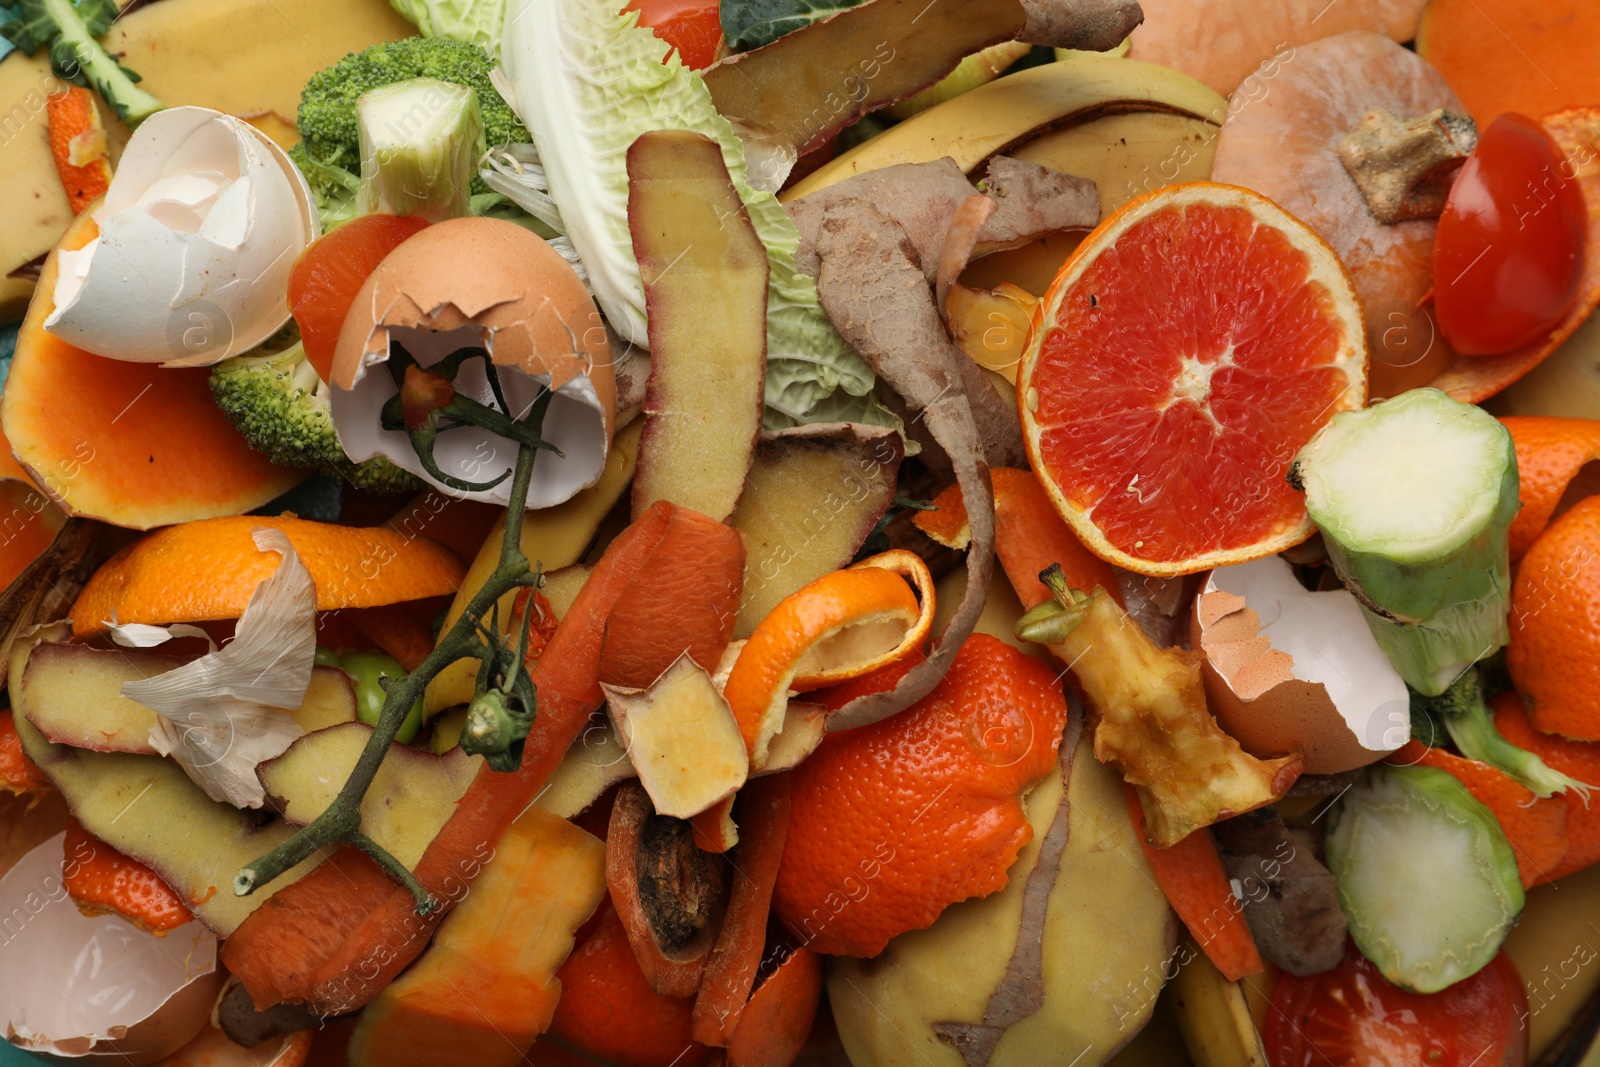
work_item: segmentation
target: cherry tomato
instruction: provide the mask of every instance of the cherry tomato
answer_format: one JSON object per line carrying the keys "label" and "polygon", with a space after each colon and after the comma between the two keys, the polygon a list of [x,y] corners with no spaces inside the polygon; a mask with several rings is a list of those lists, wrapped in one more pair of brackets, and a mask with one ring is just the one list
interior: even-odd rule
{"label": "cherry tomato", "polygon": [[630,0],[623,11],[639,11],[641,25],[650,27],[658,38],[674,46],[684,64],[695,70],[705,69],[716,60],[722,37],[719,0]]}
{"label": "cherry tomato", "polygon": [[1543,339],[1560,320],[1575,297],[1583,274],[1588,212],[1572,165],[1543,125],[1518,113],[1505,113],[1491,123],[1456,178],[1437,228],[1434,261],[1434,303],[1439,329],[1454,350],[1465,355],[1488,355],[1508,352]]}
{"label": "cherry tomato", "polygon": [[389,252],[428,224],[422,218],[372,214],[361,216],[333,230],[309,245],[296,261],[289,276],[288,293],[291,311],[299,327],[307,358],[324,382],[329,380],[337,341],[346,315],[367,278]]}
{"label": "cherry tomato", "polygon": [[1391,1067],[1398,1064],[1427,1067],[1524,1067],[1527,1060],[1528,1004],[1523,981],[1503,950],[1489,965],[1471,977],[1435,994],[1412,993],[1391,984],[1350,944],[1343,961],[1330,972],[1303,978],[1284,974],[1276,986],[1264,1036],[1270,1067]]}

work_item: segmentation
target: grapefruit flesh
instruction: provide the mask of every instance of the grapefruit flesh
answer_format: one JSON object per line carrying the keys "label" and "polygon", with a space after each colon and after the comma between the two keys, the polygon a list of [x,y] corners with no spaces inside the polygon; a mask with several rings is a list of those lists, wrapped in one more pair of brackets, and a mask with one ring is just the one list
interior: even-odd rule
{"label": "grapefruit flesh", "polygon": [[1360,308],[1339,259],[1311,231],[1261,196],[1235,187],[1196,182],[1163,190],[1130,203],[1098,228],[1063,267],[1041,306],[1041,326],[1023,363],[1019,401],[1030,457],[1055,506],[1091,550],[1114,563],[1147,574],[1176,575],[1270,554],[1304,540],[1313,531],[1300,495],[1284,477],[1295,454],[1335,412],[1365,403],[1366,353]]}

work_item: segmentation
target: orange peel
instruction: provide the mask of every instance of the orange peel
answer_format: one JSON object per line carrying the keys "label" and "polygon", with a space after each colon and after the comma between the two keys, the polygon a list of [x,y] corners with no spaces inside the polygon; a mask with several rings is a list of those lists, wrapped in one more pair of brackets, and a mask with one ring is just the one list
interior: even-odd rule
{"label": "orange peel", "polygon": [[766,764],[770,742],[782,729],[790,691],[805,691],[856,678],[901,660],[922,647],[932,629],[935,601],[932,575],[921,558],[906,550],[892,550],[824,575],[781,601],[760,623],[740,651],[725,684],[724,695],[735,716],[750,753],[752,770]]}

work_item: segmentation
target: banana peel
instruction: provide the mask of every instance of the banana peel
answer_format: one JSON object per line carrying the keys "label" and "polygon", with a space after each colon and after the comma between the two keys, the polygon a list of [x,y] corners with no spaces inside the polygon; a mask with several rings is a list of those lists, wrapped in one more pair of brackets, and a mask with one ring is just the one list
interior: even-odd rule
{"label": "banana peel", "polygon": [[1266,1054],[1243,987],[1239,982],[1229,981],[1186,934],[1168,971],[1172,976],[1169,992],[1172,997],[1180,1031],[1195,1067],[1268,1067]]}
{"label": "banana peel", "polygon": [[[781,194],[784,201],[801,197],[858,173],[902,163],[926,162],[948,155],[969,175],[996,153],[1017,156],[1022,147],[1048,133],[1110,115],[1146,113],[1186,116],[1218,128],[1228,112],[1225,99],[1192,78],[1161,66],[1097,53],[1073,53],[1068,59],[1025,70],[978,87],[900,123],[819,168]],[[1082,177],[1097,177],[1080,169],[1067,171]],[[1054,166],[1044,159],[1029,160]]]}

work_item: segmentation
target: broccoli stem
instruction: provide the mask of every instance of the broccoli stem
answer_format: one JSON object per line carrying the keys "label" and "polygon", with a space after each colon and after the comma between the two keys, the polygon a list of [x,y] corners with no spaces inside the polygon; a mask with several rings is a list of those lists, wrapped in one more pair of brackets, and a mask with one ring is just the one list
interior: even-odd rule
{"label": "broccoli stem", "polygon": [[1577,780],[1548,766],[1538,755],[1512,744],[1501,735],[1485,702],[1480,678],[1476,669],[1469,669],[1437,698],[1420,697],[1416,703],[1437,716],[1462,756],[1494,766],[1540,797],[1548,797],[1572,788],[1587,802],[1591,785]]}
{"label": "broccoli stem", "polygon": [[166,106],[161,101],[135,84],[135,79],[105,50],[70,0],[38,0],[43,13],[59,31],[49,45],[52,62],[59,73],[75,82],[85,77],[124,123],[132,127]]}
{"label": "broccoli stem", "polygon": [[1361,603],[1373,635],[1409,686],[1426,695],[1441,694],[1464,669],[1507,643],[1510,584],[1508,530],[1519,505],[1519,479],[1510,432],[1488,413],[1431,388],[1413,390],[1365,409],[1337,414],[1301,452],[1291,469],[1290,481],[1305,490],[1307,511],[1321,531],[1337,575]]}

